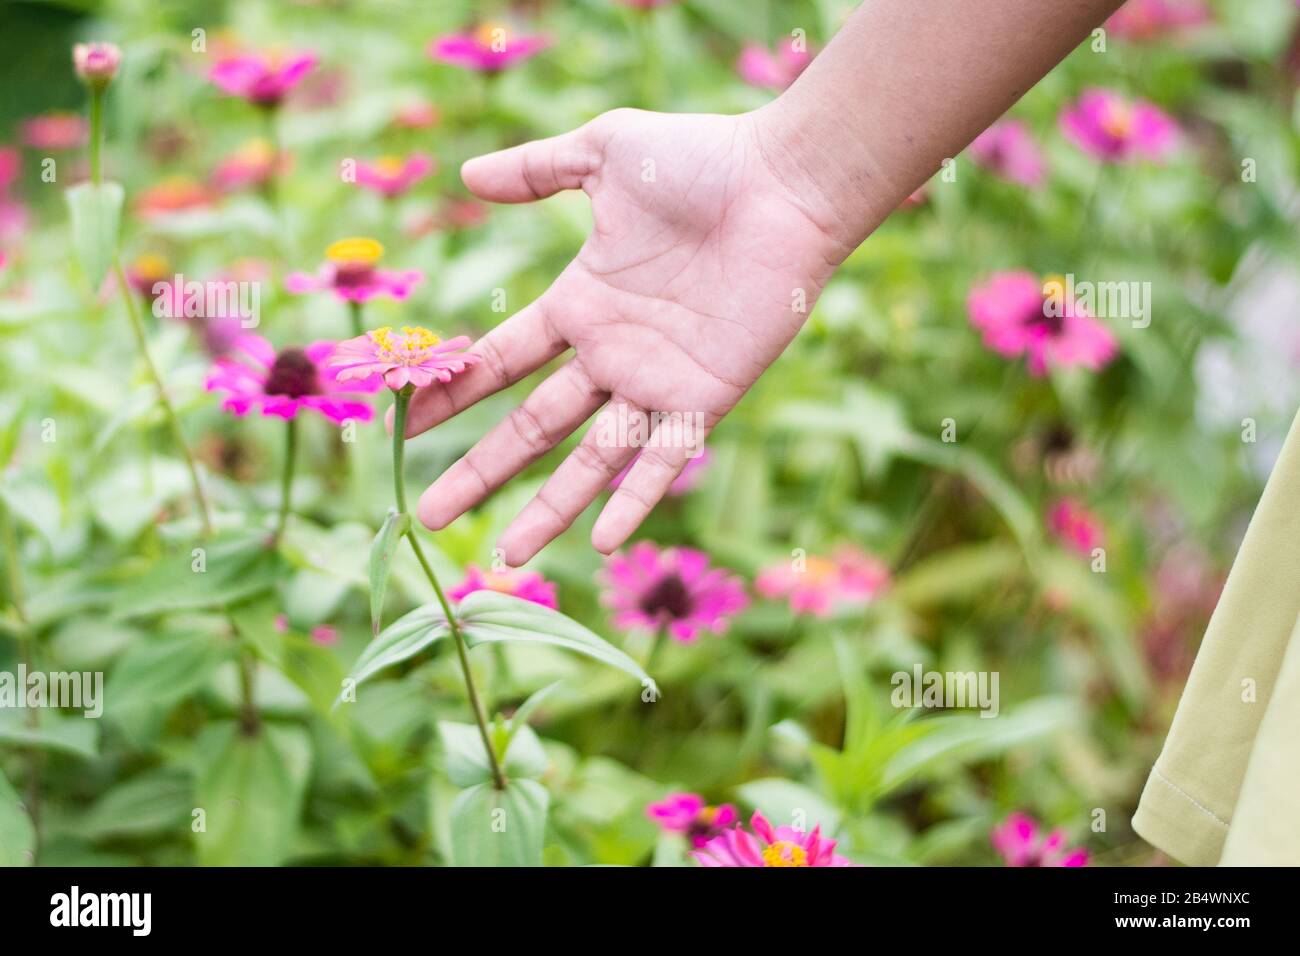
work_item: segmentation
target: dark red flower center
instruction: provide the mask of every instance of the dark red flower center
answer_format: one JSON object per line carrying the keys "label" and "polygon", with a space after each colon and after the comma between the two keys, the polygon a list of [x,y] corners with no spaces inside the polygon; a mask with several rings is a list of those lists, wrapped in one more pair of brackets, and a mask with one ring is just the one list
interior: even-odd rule
{"label": "dark red flower center", "polygon": [[367,284],[372,280],[374,273],[374,268],[372,264],[364,262],[346,262],[336,265],[334,275],[334,283],[336,287],[351,288]]}
{"label": "dark red flower center", "polygon": [[268,375],[264,388],[265,394],[299,398],[307,395],[320,394],[320,385],[317,367],[301,348],[287,348],[278,353]]}
{"label": "dark red flower center", "polygon": [[1065,324],[1064,308],[1059,297],[1044,295],[1041,307],[1034,310],[1026,317],[1025,324],[1031,328],[1043,329],[1051,336],[1055,337],[1063,333]]}
{"label": "dark red flower center", "polygon": [[646,615],[653,618],[665,613],[670,619],[679,620],[688,617],[693,609],[693,601],[689,590],[676,573],[667,575],[658,581],[641,599],[640,608]]}

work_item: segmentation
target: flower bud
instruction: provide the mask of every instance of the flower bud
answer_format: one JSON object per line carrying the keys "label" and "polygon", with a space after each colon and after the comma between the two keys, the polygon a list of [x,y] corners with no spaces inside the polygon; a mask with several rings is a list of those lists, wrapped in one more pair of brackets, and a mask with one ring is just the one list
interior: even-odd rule
{"label": "flower bud", "polygon": [[73,49],[73,61],[77,75],[92,88],[102,89],[114,78],[121,60],[121,50],[114,43],[77,43]]}

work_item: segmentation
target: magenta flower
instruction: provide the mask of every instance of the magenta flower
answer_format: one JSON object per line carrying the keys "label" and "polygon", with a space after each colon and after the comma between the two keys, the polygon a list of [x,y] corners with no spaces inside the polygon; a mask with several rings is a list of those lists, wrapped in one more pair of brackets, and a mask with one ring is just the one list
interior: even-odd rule
{"label": "magenta flower", "polygon": [[553,609],[559,610],[555,583],[546,580],[540,573],[520,570],[484,571],[472,564],[466,568],[466,576],[461,583],[446,593],[452,600],[459,601],[475,591],[490,590],[509,595]]}
{"label": "magenta flower", "polygon": [[1112,36],[1137,41],[1146,41],[1208,23],[1211,19],[1210,10],[1202,0],[1129,0],[1105,22],[1104,27]]}
{"label": "magenta flower", "polygon": [[1077,499],[1067,497],[1058,501],[1050,508],[1047,518],[1048,526],[1060,541],[1073,550],[1085,556],[1091,556],[1093,549],[1101,545],[1103,533],[1100,521]]}
{"label": "magenta flower", "polygon": [[500,24],[488,23],[481,26],[472,34],[457,34],[438,37],[429,44],[427,52],[432,59],[448,64],[482,72],[495,73],[529,59],[549,45],[549,40],[543,36],[517,34]]}
{"label": "magenta flower", "polygon": [[1009,867],[1083,867],[1089,859],[1086,849],[1065,849],[1065,834],[1060,828],[1043,836],[1036,821],[1024,814],[1018,812],[1013,814],[991,832],[991,842]]}
{"label": "magenta flower", "polygon": [[389,200],[406,192],[416,183],[430,174],[436,168],[433,159],[425,153],[412,153],[404,159],[396,156],[385,156],[374,162],[357,162],[356,181],[358,185],[371,189]]}
{"label": "magenta flower", "polygon": [[396,129],[415,130],[425,129],[436,125],[439,119],[439,113],[434,104],[423,100],[416,100],[404,104],[397,109],[392,118],[392,124]]}
{"label": "magenta flower", "polygon": [[121,61],[121,49],[112,43],[94,42],[75,44],[73,48],[74,69],[78,76],[91,87],[100,88],[107,85],[115,76]]}
{"label": "magenta flower", "polygon": [[686,643],[695,641],[703,629],[722,634],[730,618],[749,604],[742,581],[723,570],[710,567],[708,556],[699,551],[686,548],[661,549],[649,542],[638,542],[626,554],[618,553],[609,557],[600,577],[606,588],[601,599],[614,613],[615,624],[624,629],[666,630],[675,640]]}
{"label": "magenta flower", "polygon": [[278,156],[272,144],[264,139],[255,139],[247,142],[220,162],[212,174],[211,181],[214,188],[227,192],[249,187],[257,187],[266,183],[287,166],[287,155]]}
{"label": "magenta flower", "polygon": [[293,273],[286,277],[286,288],[290,293],[299,294],[330,291],[341,301],[362,303],[383,294],[399,300],[406,298],[414,287],[423,279],[423,274],[417,270],[392,271],[377,268],[377,264],[383,253],[383,246],[373,239],[354,237],[335,241],[326,250],[326,261],[315,274]]}
{"label": "magenta flower", "polygon": [[700,865],[708,867],[851,867],[856,865],[846,858],[834,853],[836,841],[820,837],[820,826],[807,833],[789,826],[773,827],[761,813],[756,811],[750,821],[753,835],[740,827],[732,828],[709,840],[702,848],[692,851],[691,855]]}
{"label": "magenta flower", "polygon": [[223,409],[241,417],[256,408],[265,416],[293,419],[301,409],[312,409],[339,425],[348,420],[369,421],[374,413],[369,403],[348,396],[376,391],[381,385],[377,380],[343,382],[326,363],[336,347],[334,342],[318,341],[304,348],[290,347],[277,352],[266,339],[251,333],[238,337],[229,356],[216,359],[205,383],[206,390],[224,392]]}
{"label": "magenta flower", "polygon": [[24,120],[20,129],[20,139],[24,145],[34,149],[57,151],[77,149],[84,145],[88,136],[88,124],[82,116],[69,112],[51,112]]}
{"label": "magenta flower", "polygon": [[[707,449],[701,448],[699,454],[688,460],[681,473],[671,482],[667,493],[671,496],[681,496],[694,489],[699,483],[707,469],[711,454]],[[619,487],[641,455],[639,451],[637,456],[630,462],[610,481],[608,488],[612,490]]]}
{"label": "magenta flower", "polygon": [[890,573],[884,562],[853,547],[845,547],[838,550],[833,559],[809,555],[799,564],[788,560],[762,569],[755,580],[756,590],[766,598],[788,598],[791,609],[796,613],[807,613],[823,618],[841,609],[869,604],[890,582]]}
{"label": "magenta flower", "polygon": [[[996,272],[982,285],[972,288],[967,299],[971,323],[982,333],[985,346],[1007,357],[1027,356],[1030,372],[1036,376],[1044,375],[1049,368],[1083,367],[1095,372],[1107,365],[1117,354],[1118,348],[1114,335],[1100,322],[1086,313],[1076,302],[1065,301],[1063,284],[1058,282],[1042,283],[1031,272]],[[1059,291],[1044,291],[1048,285]]]}
{"label": "magenta flower", "polygon": [[278,106],[289,92],[296,86],[317,63],[317,56],[309,51],[282,56],[277,54],[249,53],[230,56],[219,60],[209,72],[209,80],[229,95],[240,97],[259,107],[270,108]]}
{"label": "magenta flower", "polygon": [[1176,149],[1180,131],[1174,120],[1154,105],[1142,100],[1131,100],[1114,91],[1093,88],[1085,91],[1074,105],[1063,112],[1059,121],[1062,133],[1078,147],[1106,162],[1122,162],[1138,159],[1161,161]]}
{"label": "magenta flower", "polygon": [[997,121],[972,142],[970,148],[973,161],[1006,180],[1033,188],[1041,185],[1046,171],[1046,165],[1040,150],[1022,121],[1015,119]]}
{"label": "magenta flower", "polygon": [[720,835],[724,829],[734,824],[738,818],[734,807],[729,804],[714,806],[708,805],[702,796],[692,793],[672,793],[662,801],[649,804],[646,809],[647,815],[664,831],[685,834],[695,848],[702,848],[712,839]]}
{"label": "magenta flower", "polygon": [[737,71],[743,80],[752,85],[780,91],[788,88],[812,60],[813,55],[807,48],[799,49],[792,38],[785,38],[772,52],[760,45],[751,43],[744,46],[736,64]]}
{"label": "magenta flower", "polygon": [[434,381],[445,383],[481,360],[479,356],[463,352],[472,342],[467,336],[460,336],[444,341],[425,328],[405,326],[398,333],[389,327],[380,328],[340,343],[330,361],[341,381],[366,380],[380,376],[385,385],[396,392],[409,384],[417,388],[426,387]]}

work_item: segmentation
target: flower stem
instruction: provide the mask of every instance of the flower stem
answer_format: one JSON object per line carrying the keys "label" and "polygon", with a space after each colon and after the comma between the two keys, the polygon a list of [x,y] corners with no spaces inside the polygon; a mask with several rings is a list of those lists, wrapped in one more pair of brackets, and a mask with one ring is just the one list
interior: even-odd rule
{"label": "flower stem", "polygon": [[294,473],[297,444],[297,418],[286,419],[286,427],[279,516],[273,539],[278,542],[283,535],[290,510],[292,481]]}
{"label": "flower stem", "polygon": [[118,286],[125,301],[133,332],[140,353],[152,380],[175,442],[183,458],[189,473],[196,505],[198,509],[204,534],[210,535],[213,529],[208,505],[202,486],[194,458],[184,437],[178,416],[167,394],[164,383],[150,354],[146,335],[133,293],[128,283],[119,257],[114,256],[113,265]]}
{"label": "flower stem", "polygon": [[349,313],[353,337],[363,336],[365,332],[362,315],[363,311],[363,307],[361,303],[357,301],[349,301]]}
{"label": "flower stem", "polygon": [[90,114],[90,132],[89,154],[91,182],[98,187],[102,181],[102,172],[101,159],[103,139],[103,108],[104,90],[102,86],[91,89]]}
{"label": "flower stem", "polygon": [[[494,787],[504,791],[506,784],[488,729],[486,714],[473,679],[465,643],[452,609],[420,545],[413,529],[408,528],[406,536],[418,561],[434,590],[449,626],[450,633],[454,641],[468,696],[491,769]],[[403,468],[406,418],[410,400],[415,388],[409,385],[395,393],[395,408],[393,428],[393,451],[394,485],[397,509],[407,514]]]}

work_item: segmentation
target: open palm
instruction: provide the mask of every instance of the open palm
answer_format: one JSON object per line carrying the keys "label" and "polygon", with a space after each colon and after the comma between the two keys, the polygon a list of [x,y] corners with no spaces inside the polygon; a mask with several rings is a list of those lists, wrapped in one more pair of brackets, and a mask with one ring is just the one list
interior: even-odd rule
{"label": "open palm", "polygon": [[776,178],[763,158],[761,135],[753,116],[673,115],[618,109],[571,133],[471,160],[461,172],[468,187],[481,198],[501,202],[531,202],[564,189],[582,188],[590,196],[595,227],[575,259],[542,296],[473,345],[484,360],[448,384],[421,389],[413,398],[407,434],[416,435],[537,369],[571,347],[575,354],[422,494],[417,514],[430,529],[442,528],[568,436],[604,405],[613,418],[592,428],[505,532],[500,543],[508,564],[521,565],[566,528],[640,450],[608,426],[657,413],[675,413],[673,438],[653,437],[602,512],[593,530],[592,544],[606,554],[622,544],[660,499],[713,425],[731,409],[795,335],[839,258],[835,245],[803,210],[797,191]]}

